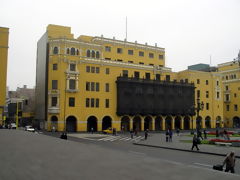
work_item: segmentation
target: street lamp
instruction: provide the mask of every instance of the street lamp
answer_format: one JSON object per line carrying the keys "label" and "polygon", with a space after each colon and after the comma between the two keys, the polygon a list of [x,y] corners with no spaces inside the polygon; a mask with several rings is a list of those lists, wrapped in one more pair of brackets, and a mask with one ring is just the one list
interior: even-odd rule
{"label": "street lamp", "polygon": [[[204,107],[204,103],[202,101],[200,104],[200,100],[201,99],[197,98],[197,107],[196,108],[197,114],[196,123],[197,121],[198,123],[199,115],[199,111],[202,111]],[[199,129],[199,124],[197,123],[197,129]]]}

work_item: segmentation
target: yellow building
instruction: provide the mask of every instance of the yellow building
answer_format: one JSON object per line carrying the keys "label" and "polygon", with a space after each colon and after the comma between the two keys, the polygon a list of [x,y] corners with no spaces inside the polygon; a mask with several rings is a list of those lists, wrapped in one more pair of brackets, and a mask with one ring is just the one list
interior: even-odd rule
{"label": "yellow building", "polygon": [[[211,71],[207,72],[190,70],[183,71],[178,73],[172,72],[170,68],[165,67],[165,49],[157,46],[157,44],[151,46],[146,43],[142,44],[135,42],[121,41],[114,38],[112,39],[101,37],[82,36],[75,38],[71,32],[71,28],[57,25],[49,25],[46,32],[38,42],[37,59],[36,94],[36,118],[39,122],[40,127],[50,130],[54,128],[60,131],[90,131],[92,127],[96,131],[101,131],[110,127],[119,131],[134,129],[141,131],[146,129],[153,130],[164,130],[168,128],[174,129],[178,128],[183,129],[200,128],[212,128],[224,126],[224,112],[222,78],[221,73],[216,71]],[[200,109],[202,101],[204,104],[204,109]]]}
{"label": "yellow building", "polygon": [[0,62],[0,125],[4,124],[3,123],[4,117],[3,115],[5,103],[6,97],[6,86],[7,72],[7,68],[8,50],[8,45],[9,29],[4,27],[0,27]]}

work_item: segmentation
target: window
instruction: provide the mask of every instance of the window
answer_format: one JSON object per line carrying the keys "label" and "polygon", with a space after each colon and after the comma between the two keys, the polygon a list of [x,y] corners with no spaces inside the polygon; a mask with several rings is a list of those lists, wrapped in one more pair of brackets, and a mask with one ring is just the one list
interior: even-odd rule
{"label": "window", "polygon": [[111,60],[111,58],[107,58],[106,56],[105,60]]}
{"label": "window", "polygon": [[159,55],[159,59],[162,60],[163,59],[163,55]]}
{"label": "window", "polygon": [[96,53],[96,58],[99,59],[100,58],[100,54],[98,50]]}
{"label": "window", "polygon": [[118,62],[122,62],[124,60],[118,59],[117,60]]}
{"label": "window", "polygon": [[99,99],[97,97],[96,102],[96,107],[99,107]]}
{"label": "window", "polygon": [[90,66],[86,66],[86,72],[90,72]]}
{"label": "window", "polygon": [[58,64],[55,63],[55,65],[54,63],[52,69],[55,70],[59,69],[58,68]]}
{"label": "window", "polygon": [[105,46],[105,51],[107,52],[111,52],[111,47],[109,46]]}
{"label": "window", "polygon": [[70,97],[69,100],[69,107],[74,107],[75,105],[75,98],[74,97]]}
{"label": "window", "polygon": [[219,81],[216,81],[217,86],[219,86]]}
{"label": "window", "polygon": [[90,103],[90,99],[88,98],[86,98],[86,107],[89,107]]}
{"label": "window", "polygon": [[128,55],[133,55],[133,53],[134,55],[133,50],[128,50]]}
{"label": "window", "polygon": [[206,91],[206,98],[209,98],[209,91]]}
{"label": "window", "polygon": [[53,54],[58,54],[58,47],[54,47],[53,52]]}
{"label": "window", "polygon": [[226,110],[229,111],[230,111],[230,106],[228,105],[226,105]]}
{"label": "window", "polygon": [[139,62],[139,64],[144,65],[144,63],[143,62]]}
{"label": "window", "polygon": [[96,67],[96,73],[100,73],[100,68],[98,67]]}
{"label": "window", "polygon": [[220,92],[217,92],[217,99],[221,98],[220,97]]}
{"label": "window", "polygon": [[230,101],[230,97],[229,94],[226,94],[225,96],[226,100],[225,98],[226,101]]}
{"label": "window", "polygon": [[153,53],[149,53],[149,58],[154,58],[154,54]]}
{"label": "window", "polygon": [[122,54],[123,53],[123,49],[121,48],[117,48],[117,53]]}
{"label": "window", "polygon": [[139,56],[144,57],[144,52],[143,51],[139,51]]}
{"label": "window", "polygon": [[76,53],[76,55],[79,55],[79,50],[77,48]]}
{"label": "window", "polygon": [[86,91],[90,91],[90,82],[86,82]]}
{"label": "window", "polygon": [[87,57],[90,57],[90,53],[91,54],[90,50],[87,50]]}
{"label": "window", "polygon": [[209,84],[207,79],[206,81],[206,85],[208,85]]}
{"label": "window", "polygon": [[99,87],[99,83],[97,81],[96,86],[96,91],[98,92],[100,88]]}
{"label": "window", "polygon": [[91,55],[93,59],[94,57],[95,59],[95,51],[92,51]]}
{"label": "window", "polygon": [[149,66],[154,66],[154,64],[149,64]]}
{"label": "window", "polygon": [[230,90],[229,89],[228,86],[225,86],[226,91]]}
{"label": "window", "polygon": [[92,66],[91,69],[91,73],[95,73],[95,67]]}
{"label": "window", "polygon": [[111,69],[107,68],[106,67],[105,74],[110,74],[110,70]]}
{"label": "window", "polygon": [[188,79],[185,79],[185,83],[188,83]]}
{"label": "window", "polygon": [[128,77],[128,70],[123,70],[122,73],[123,73],[123,77]]}
{"label": "window", "polygon": [[75,48],[72,47],[71,50],[71,55],[75,55]]}
{"label": "window", "polygon": [[235,92],[234,95],[235,99],[237,96],[237,94]]}
{"label": "window", "polygon": [[25,100],[25,105],[28,105],[28,100]]}
{"label": "window", "polygon": [[197,79],[197,84],[200,84],[200,79]]}
{"label": "window", "polygon": [[228,76],[226,76],[226,80],[228,80]]}
{"label": "window", "polygon": [[128,63],[133,63],[133,61],[128,61]]}
{"label": "window", "polygon": [[76,71],[76,64],[70,64],[70,71]]}
{"label": "window", "polygon": [[58,81],[56,80],[52,80],[52,89],[58,89]]}
{"label": "window", "polygon": [[52,107],[56,107],[57,105],[57,97],[52,97],[51,99],[51,103]]}
{"label": "window", "polygon": [[197,98],[200,98],[200,90],[197,90]]}
{"label": "window", "polygon": [[105,86],[105,92],[109,92],[109,83],[106,83]]}
{"label": "window", "polygon": [[109,108],[109,99],[105,99],[105,108]]}
{"label": "window", "polygon": [[140,77],[140,73],[137,71],[134,72],[134,77],[138,79]]}
{"label": "window", "polygon": [[209,103],[206,103],[206,110],[209,110]]}
{"label": "window", "polygon": [[156,80],[160,80],[160,74],[156,74]]}
{"label": "window", "polygon": [[91,98],[91,107],[94,107],[94,102],[95,102],[94,98]]}
{"label": "window", "polygon": [[70,54],[70,50],[71,49],[67,48],[67,54]]}
{"label": "window", "polygon": [[238,111],[238,105],[236,104],[234,104],[234,111]]}
{"label": "window", "polygon": [[69,82],[69,89],[73,90],[76,89],[76,81],[74,79],[70,79]]}
{"label": "window", "polygon": [[150,73],[145,73],[146,79],[150,80]]}
{"label": "window", "polygon": [[95,91],[95,83],[93,82],[91,82],[91,91]]}

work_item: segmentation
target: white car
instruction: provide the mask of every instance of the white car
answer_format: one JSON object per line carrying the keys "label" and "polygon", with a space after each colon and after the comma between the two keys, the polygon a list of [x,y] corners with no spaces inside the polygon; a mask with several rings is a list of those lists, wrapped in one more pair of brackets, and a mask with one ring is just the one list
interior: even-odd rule
{"label": "white car", "polygon": [[12,129],[16,129],[16,124],[15,123],[11,123],[10,128]]}
{"label": "white car", "polygon": [[25,126],[25,130],[31,132],[35,132],[35,129],[31,126]]}

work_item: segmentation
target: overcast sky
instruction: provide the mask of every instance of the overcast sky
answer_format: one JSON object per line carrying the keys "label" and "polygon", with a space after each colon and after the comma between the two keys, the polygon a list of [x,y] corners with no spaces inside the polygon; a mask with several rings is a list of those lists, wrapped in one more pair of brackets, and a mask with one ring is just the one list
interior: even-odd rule
{"label": "overcast sky", "polygon": [[103,34],[106,37],[111,38],[114,36],[122,41],[125,37],[125,25],[126,15],[128,18],[128,40],[133,42],[136,40],[140,43],[146,43],[153,45],[156,43],[161,47],[165,48],[166,54],[166,66],[172,68],[173,71],[180,71],[186,69],[188,65],[199,63],[210,63],[210,54],[212,65],[214,65],[233,60],[237,55],[240,48],[240,0],[117,0],[119,1],[111,0],[1,0],[0,13],[0,26],[10,28],[10,35],[8,65],[8,78],[7,83],[11,90],[13,90],[24,85],[31,87],[35,86],[35,79],[37,42],[45,31],[48,24],[55,24],[68,26],[72,27],[72,32],[75,36],[84,35],[99,36]]}

